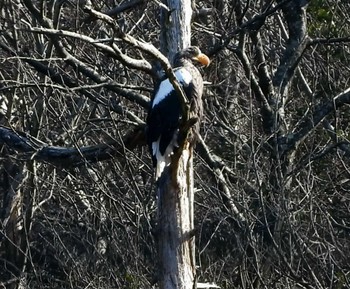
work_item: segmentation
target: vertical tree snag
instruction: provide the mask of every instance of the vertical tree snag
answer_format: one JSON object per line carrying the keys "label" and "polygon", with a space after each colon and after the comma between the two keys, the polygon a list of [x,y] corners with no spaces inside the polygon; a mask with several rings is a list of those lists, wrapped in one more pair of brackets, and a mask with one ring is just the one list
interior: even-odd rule
{"label": "vertical tree snag", "polygon": [[[158,230],[159,270],[159,288],[163,289],[182,288],[193,288],[195,279],[194,237],[193,206],[194,191],[193,190],[193,167],[192,162],[193,152],[193,148],[185,139],[178,151],[173,157],[171,165],[165,170],[158,182],[156,190],[158,199]],[[163,15],[163,22],[161,42],[162,51],[166,53],[171,60],[177,51],[190,45],[190,24],[192,12],[190,0],[169,0],[163,2],[169,9],[166,13],[167,20]],[[180,134],[188,135],[186,131],[180,131]]]}
{"label": "vertical tree snag", "polygon": [[[165,171],[160,180],[157,187],[158,205],[158,218],[159,234],[158,239],[160,270],[160,277],[159,288],[193,288],[193,283],[195,279],[194,237],[193,230],[194,226],[193,217],[193,184],[192,161],[192,156],[182,152],[178,162],[178,167],[171,165],[169,169]],[[192,151],[192,149],[187,148],[185,152]]]}
{"label": "vertical tree snag", "polygon": [[190,46],[191,42],[191,27],[192,9],[190,0],[163,0],[163,3],[166,5],[167,9],[163,8],[161,12],[161,20],[162,26],[161,37],[160,41],[161,51],[168,56],[169,60],[173,58],[176,52]]}

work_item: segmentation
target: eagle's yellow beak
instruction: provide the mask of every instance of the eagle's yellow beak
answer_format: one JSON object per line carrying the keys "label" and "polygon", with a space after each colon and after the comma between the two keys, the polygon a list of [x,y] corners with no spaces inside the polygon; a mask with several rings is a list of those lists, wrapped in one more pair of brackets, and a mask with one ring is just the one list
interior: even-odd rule
{"label": "eagle's yellow beak", "polygon": [[206,67],[209,66],[210,62],[210,60],[207,55],[206,55],[202,53],[201,53],[194,58],[194,59]]}

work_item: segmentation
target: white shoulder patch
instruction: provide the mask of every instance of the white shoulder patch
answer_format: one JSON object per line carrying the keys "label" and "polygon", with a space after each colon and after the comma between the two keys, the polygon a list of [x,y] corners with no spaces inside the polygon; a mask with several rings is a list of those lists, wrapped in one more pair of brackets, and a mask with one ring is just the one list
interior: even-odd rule
{"label": "white shoulder patch", "polygon": [[[163,99],[165,99],[168,94],[173,90],[174,90],[173,86],[170,82],[168,78],[161,82],[157,93],[153,101],[152,108],[156,105],[160,103]],[[175,75],[180,84],[184,85],[184,84],[188,85],[192,80],[192,77],[189,71],[188,71],[184,68],[182,68],[175,71]]]}

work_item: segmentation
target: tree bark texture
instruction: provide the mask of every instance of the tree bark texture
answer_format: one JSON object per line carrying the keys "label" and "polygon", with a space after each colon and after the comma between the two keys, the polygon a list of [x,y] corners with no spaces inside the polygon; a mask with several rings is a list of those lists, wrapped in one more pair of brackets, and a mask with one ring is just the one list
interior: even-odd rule
{"label": "tree bark texture", "polygon": [[161,12],[161,21],[162,27],[160,43],[162,53],[168,56],[169,60],[172,61],[174,56],[176,52],[185,48],[191,45],[191,27],[192,9],[190,0],[163,0],[163,2],[167,7],[167,9],[163,8]]}
{"label": "tree bark texture", "polygon": [[158,220],[159,236],[158,240],[159,252],[160,279],[159,288],[164,288],[169,289],[174,288],[193,288],[193,284],[195,277],[194,240],[193,203],[193,183],[192,152],[192,148],[187,148],[183,150],[177,164],[176,160],[162,176],[157,187],[158,207]]}
{"label": "tree bark texture", "polygon": [[[159,263],[159,289],[188,289],[194,287],[195,277],[194,236],[193,205],[194,201],[193,180],[193,147],[185,140],[183,146],[180,146],[177,153],[173,156],[171,164],[163,173],[157,184],[158,212],[158,241]],[[192,14],[191,0],[169,0],[162,2],[167,6],[169,10],[163,9],[162,16],[161,51],[166,54],[171,61],[176,52],[189,46],[191,37],[190,26]]]}

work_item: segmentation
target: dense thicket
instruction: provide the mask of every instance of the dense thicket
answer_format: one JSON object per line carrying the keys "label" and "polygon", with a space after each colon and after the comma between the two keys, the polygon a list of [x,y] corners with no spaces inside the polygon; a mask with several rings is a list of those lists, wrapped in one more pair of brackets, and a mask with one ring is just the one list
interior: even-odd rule
{"label": "dense thicket", "polygon": [[[0,195],[0,284],[13,288],[150,288],[157,280],[155,200],[152,168],[149,153],[137,131],[142,133],[148,104],[159,67],[157,58],[126,39],[125,35],[158,47],[164,25],[171,25],[171,11],[165,11],[160,1],[78,1],[2,0],[0,4]],[[223,288],[350,288],[350,207],[349,126],[350,25],[349,18],[350,5],[347,1],[305,0],[249,1],[214,0],[210,1],[193,1],[192,41],[211,57],[213,63],[201,73],[207,82],[204,95],[205,115],[195,158],[195,211],[198,275],[200,281],[214,281]],[[93,15],[89,7],[115,18],[115,27]]]}

